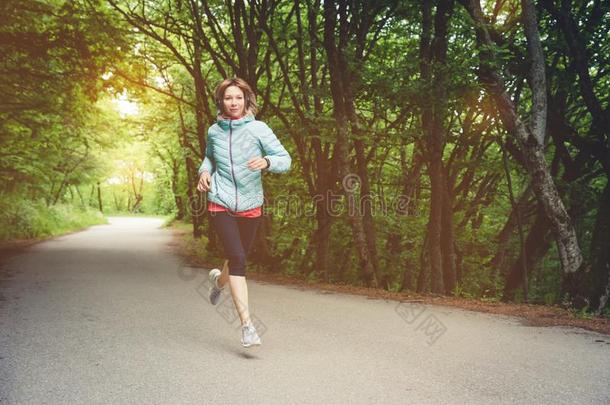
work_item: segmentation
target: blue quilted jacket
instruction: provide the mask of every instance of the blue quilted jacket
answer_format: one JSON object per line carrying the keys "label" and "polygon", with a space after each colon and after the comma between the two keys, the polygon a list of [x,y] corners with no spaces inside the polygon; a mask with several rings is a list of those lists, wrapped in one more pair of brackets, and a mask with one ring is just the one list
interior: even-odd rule
{"label": "blue quilted jacket", "polygon": [[207,193],[208,200],[225,207],[234,212],[244,211],[261,206],[264,200],[261,176],[261,170],[250,170],[247,166],[248,160],[254,157],[267,157],[271,165],[265,170],[275,173],[280,173],[288,171],[291,165],[291,157],[272,131],[264,122],[256,120],[253,115],[249,114],[237,120],[226,119],[218,117],[217,122],[208,129],[206,152],[204,159],[199,169],[199,174],[207,170],[211,175],[210,189]]}

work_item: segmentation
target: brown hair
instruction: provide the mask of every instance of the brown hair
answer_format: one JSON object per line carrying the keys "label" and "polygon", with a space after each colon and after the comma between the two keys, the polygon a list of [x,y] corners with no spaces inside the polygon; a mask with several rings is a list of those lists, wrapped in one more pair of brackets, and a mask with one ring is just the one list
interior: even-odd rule
{"label": "brown hair", "polygon": [[244,80],[237,77],[227,78],[217,85],[214,94],[214,100],[218,109],[221,114],[225,114],[223,100],[226,89],[231,86],[235,86],[241,89],[244,94],[244,101],[245,113],[257,114],[258,109],[254,92],[248,83]]}

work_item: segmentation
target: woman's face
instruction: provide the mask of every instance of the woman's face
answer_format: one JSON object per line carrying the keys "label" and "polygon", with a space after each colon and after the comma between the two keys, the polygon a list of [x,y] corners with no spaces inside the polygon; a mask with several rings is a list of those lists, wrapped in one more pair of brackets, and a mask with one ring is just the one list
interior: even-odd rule
{"label": "woman's face", "polygon": [[224,93],[223,102],[224,111],[225,115],[231,118],[241,118],[244,114],[245,104],[244,93],[239,87],[235,86],[228,86]]}

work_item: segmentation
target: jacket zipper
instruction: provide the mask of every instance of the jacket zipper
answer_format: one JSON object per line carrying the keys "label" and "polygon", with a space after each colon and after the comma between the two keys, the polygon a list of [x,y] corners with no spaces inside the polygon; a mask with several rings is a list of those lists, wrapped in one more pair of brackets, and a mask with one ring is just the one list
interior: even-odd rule
{"label": "jacket zipper", "polygon": [[238,198],[238,192],[235,177],[233,161],[232,156],[232,141],[231,143],[232,137],[232,124],[233,123],[229,122],[230,127],[229,140],[229,151],[230,155],[231,171],[233,179],[233,181],[235,189],[235,212],[237,212]]}

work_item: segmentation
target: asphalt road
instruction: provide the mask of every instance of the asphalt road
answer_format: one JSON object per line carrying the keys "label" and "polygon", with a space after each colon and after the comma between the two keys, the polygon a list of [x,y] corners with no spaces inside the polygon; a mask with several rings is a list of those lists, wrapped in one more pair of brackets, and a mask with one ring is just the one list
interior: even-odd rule
{"label": "asphalt road", "polygon": [[546,328],[523,326],[517,319],[436,306],[380,300],[249,282],[251,309],[262,333],[262,347],[247,349],[241,348],[239,329],[229,296],[216,308],[207,302],[206,270],[185,267],[170,248],[171,233],[155,218],[111,218],[111,223],[38,244],[5,261],[0,282],[0,404],[315,404],[610,404],[610,337],[572,328]]}

